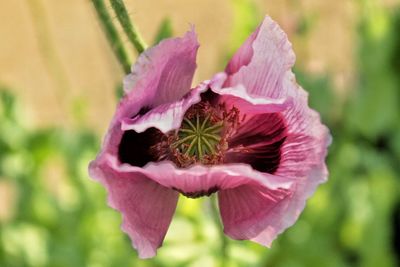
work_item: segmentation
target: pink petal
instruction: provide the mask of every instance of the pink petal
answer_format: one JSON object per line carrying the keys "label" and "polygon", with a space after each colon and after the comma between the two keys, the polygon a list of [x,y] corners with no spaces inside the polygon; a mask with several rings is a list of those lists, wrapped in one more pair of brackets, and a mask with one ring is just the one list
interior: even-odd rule
{"label": "pink petal", "polygon": [[197,103],[201,100],[200,94],[204,92],[208,86],[208,82],[203,82],[205,83],[200,84],[197,88],[193,89],[179,101],[165,104],[163,104],[153,109],[149,110],[146,114],[137,116],[132,118],[126,118],[122,120],[122,130],[133,130],[139,133],[143,132],[150,127],[154,127],[158,128],[161,132],[166,133],[173,129],[179,128],[183,119],[185,112],[193,105]]}
{"label": "pink petal", "polygon": [[[317,186],[326,181],[328,173],[325,163],[325,159],[327,152],[327,148],[330,143],[331,138],[328,130],[320,121],[319,114],[307,107],[307,93],[297,85],[293,75],[291,79],[286,79],[284,83],[285,88],[291,86],[291,91],[296,93],[293,96],[293,105],[279,114],[284,118],[286,129],[286,138],[281,147],[281,154],[279,166],[273,175],[283,176],[293,180],[294,183],[291,195],[282,201],[272,209],[270,214],[257,223],[265,226],[264,230],[251,238],[254,242],[269,246],[276,236],[295,223],[305,206],[306,201],[314,192]],[[233,225],[230,229],[234,229]]]}
{"label": "pink petal", "polygon": [[[225,226],[225,233],[235,239],[249,239],[266,246],[270,246],[272,241],[287,228],[293,225],[304,208],[307,199],[312,195],[319,184],[325,182],[328,174],[325,163],[327,148],[331,140],[328,129],[321,122],[318,114],[307,106],[307,93],[296,84],[293,73],[290,78],[284,79],[283,86],[292,92],[293,104],[286,109],[277,113],[281,116],[285,124],[285,138],[283,143],[280,147],[280,159],[279,166],[273,174],[281,177],[285,177],[294,183],[287,195],[274,194],[264,189],[248,188],[234,189],[220,193],[220,206],[222,219]],[[255,131],[248,128],[243,134],[243,140]],[[257,148],[266,143],[275,139],[269,139],[262,143],[252,145]],[[240,138],[240,132],[236,138]]]}
{"label": "pink petal", "polygon": [[214,190],[224,190],[239,187],[246,184],[265,187],[272,190],[281,189],[289,189],[294,181],[284,178],[266,173],[262,173],[254,170],[247,164],[232,164],[205,166],[203,165],[197,165],[184,169],[178,168],[171,162],[167,161],[163,161],[155,163],[148,163],[145,167],[141,168],[127,164],[120,164],[111,157],[108,160],[113,168],[121,172],[142,174],[165,187],[173,189],[188,195],[204,193],[203,195]]}
{"label": "pink petal", "polygon": [[138,173],[120,173],[109,166],[108,162],[103,161],[92,163],[89,168],[91,177],[100,181],[105,187],[108,193],[108,202],[111,207],[122,213],[122,230],[128,234],[132,241],[133,247],[137,249],[140,258],[149,258],[155,256],[157,248],[161,246],[169,226],[177,204],[178,196],[177,192],[160,185],[143,175]]}
{"label": "pink petal", "polygon": [[240,240],[249,239],[253,239],[266,231],[269,235],[264,235],[264,239],[262,243],[269,246],[279,230],[280,223],[282,219],[282,213],[287,205],[293,190],[278,189],[274,190],[265,187],[245,185],[237,188],[221,191],[219,194],[219,203],[222,221],[224,225],[224,233],[234,239]]}
{"label": "pink petal", "polygon": [[[307,106],[307,93],[296,83],[294,75],[291,70],[294,63],[295,57],[285,33],[267,16],[260,26],[246,42],[234,57],[233,62],[229,63],[226,72],[229,76],[223,85],[225,87],[244,86],[249,94],[254,97],[279,99],[286,98],[292,98],[292,105],[277,113],[282,118],[285,125],[285,140],[280,147],[280,163],[273,175],[285,177],[294,183],[290,194],[282,198],[275,196],[279,201],[272,207],[265,197],[270,195],[262,190],[254,191],[254,189],[231,190],[229,195],[225,192],[221,193],[220,200],[220,205],[226,233],[235,239],[251,239],[256,242],[269,246],[274,238],[295,222],[303,209],[306,201],[312,194],[320,183],[326,181],[327,173],[325,162],[326,152],[331,139],[328,129],[321,122],[318,114]],[[251,213],[257,211],[256,207],[263,207],[270,212],[260,213],[256,216],[259,220],[252,220]],[[233,210],[231,206],[237,206],[242,208]],[[252,201],[248,201],[249,196],[253,197]],[[235,217],[243,219],[238,221]]]}
{"label": "pink petal", "polygon": [[227,79],[227,75],[224,73],[219,73],[210,81],[210,86],[213,92],[219,94],[218,102],[223,103],[228,107],[226,108],[234,107],[238,108],[241,114],[252,115],[263,113],[269,113],[282,111],[288,108],[292,103],[292,97],[285,97],[277,99],[270,98],[266,97],[258,97],[250,96],[246,88],[240,84],[233,87],[221,87],[223,83],[220,83]]}
{"label": "pink petal", "polygon": [[[310,173],[314,173],[314,169],[320,169],[326,169],[325,163],[325,159],[327,152],[327,148],[331,141],[331,137],[328,128],[322,124],[318,113],[307,106],[308,94],[296,83],[294,75],[291,73],[291,78],[285,80],[284,87],[288,88],[295,93],[294,98],[294,105],[285,110],[281,113],[287,126],[287,137],[282,147],[282,155],[281,162],[276,174],[288,177],[294,177],[305,180]],[[325,170],[321,174],[317,179],[321,182],[326,181],[327,171]]]}
{"label": "pink petal", "polygon": [[98,160],[107,154],[113,155],[117,157],[119,144],[124,133],[121,128],[121,121],[127,120],[156,106],[173,102],[181,99],[181,97],[189,92],[191,87],[191,83],[196,66],[195,62],[197,50],[199,45],[197,41],[195,32],[193,30],[186,33],[185,37],[165,39],[157,45],[148,49],[142,53],[136,63],[132,68],[132,73],[127,76],[124,81],[125,94],[118,106],[102,145],[102,150],[97,157]]}
{"label": "pink petal", "polygon": [[176,190],[187,196],[194,198],[202,196],[207,196],[218,191],[222,221],[225,227],[225,233],[231,237],[237,239],[251,239],[256,238],[266,230],[273,231],[270,235],[272,240],[282,228],[279,228],[286,215],[286,208],[294,192],[294,181],[286,178],[256,171],[246,164],[231,164],[208,166],[196,165],[186,169],[178,169],[173,163],[166,161],[155,163],[150,163],[142,168],[135,167],[128,164],[118,165],[111,157],[109,160],[112,167],[122,173],[135,173],[144,175],[163,186]]}
{"label": "pink petal", "polygon": [[[222,191],[219,195],[221,215],[225,228],[225,233],[235,239],[249,239],[266,246],[270,246],[273,240],[286,229],[295,223],[305,206],[306,200],[312,195],[319,184],[326,181],[327,170],[324,162],[330,140],[330,136],[326,127],[319,122],[319,118],[315,112],[308,109],[304,111],[307,116],[305,120],[296,120],[294,113],[295,109],[288,109],[279,114],[285,116],[287,125],[286,132],[286,138],[281,147],[280,165],[273,175],[284,177],[293,182],[289,191],[269,191],[269,189],[253,187],[245,187]],[[265,142],[273,142],[273,138]],[[289,134],[294,131],[297,134]],[[261,144],[253,144],[257,147]],[[296,121],[288,120],[290,118]]]}
{"label": "pink petal", "polygon": [[289,96],[292,92],[287,92],[283,86],[283,81],[287,72],[289,72],[295,61],[295,56],[286,35],[279,26],[271,18],[267,16],[259,27],[249,38],[234,56],[232,60],[227,66],[226,71],[229,75],[223,87],[232,87],[241,84],[245,87],[250,95],[273,98],[280,98]]}
{"label": "pink petal", "polygon": [[142,105],[150,107],[154,107],[161,104],[172,102],[178,100],[190,90],[193,76],[196,66],[196,56],[199,45],[194,30],[186,33],[183,38],[172,38],[163,40],[157,45],[144,51],[139,57],[132,69],[132,73],[127,76],[124,81],[124,89],[127,94],[129,99],[134,98],[138,98],[142,99]]}
{"label": "pink petal", "polygon": [[271,246],[271,242],[276,238],[276,236],[295,223],[305,206],[307,199],[312,196],[316,188],[321,182],[321,177],[327,177],[326,165],[322,164],[321,165],[312,169],[307,178],[296,182],[291,190],[292,194],[277,205],[272,212],[270,217],[266,218],[266,221],[272,226],[267,227],[256,236],[250,239],[253,241],[266,246]]}
{"label": "pink petal", "polygon": [[205,81],[185,95],[181,100],[161,105],[146,112],[145,114],[121,119],[122,130],[133,130],[139,133],[143,132],[147,129],[154,127],[164,133],[179,128],[182,122],[185,112],[193,105],[197,103],[201,100],[201,93],[204,93],[209,87],[219,98],[219,102],[225,103],[227,107],[234,106],[240,109],[240,113],[254,115],[260,113],[268,113],[282,111],[288,108],[292,103],[290,98],[275,99],[267,98],[255,98],[248,95],[246,91],[241,85],[234,88],[221,88],[215,85],[221,83],[227,76],[217,76],[210,81]]}
{"label": "pink petal", "polygon": [[226,68],[225,71],[228,75],[231,75],[237,72],[243,66],[245,66],[249,64],[253,56],[253,49],[252,45],[255,40],[257,37],[259,32],[260,26],[248,37],[248,38],[236,52],[231,59]]}

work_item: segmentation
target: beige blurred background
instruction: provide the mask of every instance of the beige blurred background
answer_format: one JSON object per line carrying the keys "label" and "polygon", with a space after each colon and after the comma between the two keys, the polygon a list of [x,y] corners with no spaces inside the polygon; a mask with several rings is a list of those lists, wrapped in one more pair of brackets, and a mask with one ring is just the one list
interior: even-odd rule
{"label": "beige blurred background", "polygon": [[[116,101],[115,88],[122,78],[123,74],[106,41],[89,0],[0,0],[0,35],[2,39],[0,43],[0,83],[11,88],[16,92],[23,107],[22,111],[32,126],[44,126],[55,125],[72,126],[77,120],[103,133],[114,111]],[[297,65],[309,72],[321,74],[329,73],[333,76],[336,88],[344,94],[346,88],[350,88],[353,66],[352,60],[355,47],[354,36],[359,1],[341,0],[334,1],[306,0],[302,1],[288,0],[274,1],[258,0],[254,2],[259,13],[271,15],[287,32],[297,55]],[[149,0],[143,1],[125,0],[132,18],[148,43],[153,39],[162,20],[170,16],[175,35],[180,36],[188,29],[190,24],[194,24],[201,44],[198,57],[198,66],[195,82],[209,78],[222,67],[221,62],[231,39],[233,28],[233,7],[231,3],[240,0]],[[300,19],[305,12],[310,15],[314,25],[307,34],[307,38],[296,37],[295,32]],[[381,5],[390,5],[397,1],[381,1]],[[130,48],[128,41],[124,39],[126,47]],[[132,60],[136,56],[132,53]]]}

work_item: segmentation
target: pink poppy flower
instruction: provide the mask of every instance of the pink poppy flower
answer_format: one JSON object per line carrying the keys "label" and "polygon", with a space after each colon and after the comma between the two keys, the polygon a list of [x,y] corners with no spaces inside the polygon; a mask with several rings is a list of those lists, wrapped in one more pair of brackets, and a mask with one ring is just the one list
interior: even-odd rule
{"label": "pink poppy flower", "polygon": [[193,29],[182,38],[167,39],[142,53],[124,81],[125,95],[119,104],[104,141],[102,150],[89,167],[90,176],[101,182],[107,188],[109,205],[122,213],[123,220],[122,228],[130,237],[141,258],[153,257],[162,243],[176,208],[179,195],[196,198],[217,193],[221,217],[226,235],[237,240],[247,239],[269,247],[276,236],[294,223],[304,208],[306,199],[312,195],[318,185],[327,180],[327,170],[324,162],[330,140],[328,129],[320,121],[319,115],[307,106],[307,94],[296,82],[291,69],[295,61],[295,56],[286,35],[270,17],[266,17],[262,23],[235,54],[224,71],[190,90],[196,65],[195,60],[199,45]]}

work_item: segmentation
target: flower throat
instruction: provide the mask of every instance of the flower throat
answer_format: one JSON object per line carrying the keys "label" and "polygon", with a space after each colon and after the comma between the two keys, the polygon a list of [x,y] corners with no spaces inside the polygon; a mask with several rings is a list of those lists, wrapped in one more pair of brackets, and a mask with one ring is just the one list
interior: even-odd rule
{"label": "flower throat", "polygon": [[222,163],[224,158],[224,152],[228,149],[227,137],[236,129],[239,124],[239,112],[237,108],[233,107],[228,110],[223,103],[213,107],[209,102],[203,101],[192,106],[185,114],[180,128],[167,134],[167,143],[163,145],[163,154],[162,158],[171,160],[180,167],[186,167],[198,163],[205,165],[213,165]]}
{"label": "flower throat", "polygon": [[177,140],[172,144],[172,148],[177,148],[180,152],[188,156],[196,157],[200,162],[205,157],[214,155],[218,149],[218,145],[221,140],[221,133],[223,125],[222,121],[212,124],[210,120],[211,115],[207,115],[207,117],[202,117],[198,114],[196,114],[195,118],[190,119],[185,117],[181,127],[178,132]]}

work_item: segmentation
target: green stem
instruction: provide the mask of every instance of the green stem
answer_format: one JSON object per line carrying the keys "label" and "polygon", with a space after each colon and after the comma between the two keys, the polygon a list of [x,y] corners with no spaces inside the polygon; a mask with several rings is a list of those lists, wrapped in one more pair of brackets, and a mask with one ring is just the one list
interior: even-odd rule
{"label": "green stem", "polygon": [[62,101],[66,98],[65,93],[70,90],[70,82],[68,78],[60,57],[57,51],[56,46],[51,38],[51,34],[49,28],[48,18],[45,7],[42,0],[31,0],[31,1],[27,1],[32,17],[34,29],[38,37],[37,40],[40,53],[45,64],[46,69],[49,74],[50,78],[53,79],[56,99],[59,103],[59,106],[62,106]]}
{"label": "green stem", "polygon": [[111,46],[113,51],[122,67],[125,73],[129,73],[131,64],[126,51],[123,45],[123,43],[119,35],[117,30],[112,22],[112,20],[104,3],[104,0],[91,0],[94,6],[98,17],[102,25],[104,31],[106,35],[107,39]]}
{"label": "green stem", "polygon": [[111,5],[125,33],[128,37],[130,41],[140,55],[146,48],[146,45],[139,33],[136,29],[129,16],[124,3],[123,0],[110,0]]}
{"label": "green stem", "polygon": [[214,195],[210,197],[210,199],[211,209],[213,217],[214,220],[217,225],[217,229],[219,229],[220,243],[220,256],[221,262],[220,267],[223,267],[228,266],[229,255],[228,254],[228,248],[229,244],[227,239],[221,227],[220,219],[219,214],[219,210],[217,206],[217,200],[215,196],[216,195]]}

